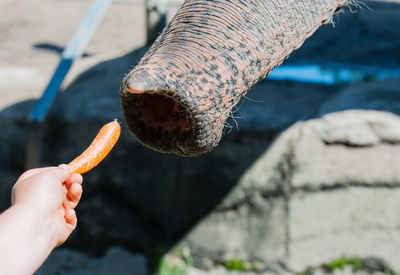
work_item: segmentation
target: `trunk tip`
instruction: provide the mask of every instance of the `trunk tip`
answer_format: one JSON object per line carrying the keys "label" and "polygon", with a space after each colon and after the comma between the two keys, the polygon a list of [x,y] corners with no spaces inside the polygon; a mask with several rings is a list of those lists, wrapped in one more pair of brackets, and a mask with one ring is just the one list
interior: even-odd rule
{"label": "trunk tip", "polygon": [[152,91],[155,91],[157,86],[161,85],[155,81],[154,75],[150,72],[146,70],[139,70],[137,71],[129,74],[125,79],[125,89],[126,91],[131,93],[136,94],[152,93]]}
{"label": "trunk tip", "polygon": [[145,92],[150,90],[149,79],[149,75],[147,74],[140,73],[138,74],[134,74],[127,78],[125,84],[126,89],[131,93],[136,94],[144,94]]}
{"label": "trunk tip", "polygon": [[130,92],[134,94],[144,94],[145,92],[144,86],[139,83],[131,81],[128,81],[126,85],[126,89]]}

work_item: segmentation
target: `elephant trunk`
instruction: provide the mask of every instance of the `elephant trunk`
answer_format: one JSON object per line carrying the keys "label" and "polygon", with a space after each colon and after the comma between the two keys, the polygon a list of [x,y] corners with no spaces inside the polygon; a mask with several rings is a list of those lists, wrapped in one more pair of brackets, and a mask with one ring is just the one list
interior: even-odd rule
{"label": "elephant trunk", "polygon": [[292,51],[298,48],[321,25],[330,20],[335,11],[347,4],[347,0],[215,0],[187,0],[136,67],[124,78],[120,91],[122,105],[128,127],[135,137],[144,144],[157,151],[172,153],[185,156],[195,156],[211,150],[217,145],[221,137],[225,122],[232,109],[252,86],[262,79],[275,67],[282,63]]}

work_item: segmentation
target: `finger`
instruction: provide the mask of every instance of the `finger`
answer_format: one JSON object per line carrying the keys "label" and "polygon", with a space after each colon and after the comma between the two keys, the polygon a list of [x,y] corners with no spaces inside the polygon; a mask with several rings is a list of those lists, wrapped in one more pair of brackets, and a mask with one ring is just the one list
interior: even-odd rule
{"label": "finger", "polygon": [[65,197],[68,191],[67,187],[64,183],[62,186],[62,190]]}
{"label": "finger", "polygon": [[82,175],[77,173],[74,173],[70,175],[65,182],[65,184],[68,190],[70,188],[73,183],[75,183],[82,184],[83,180],[83,179]]}
{"label": "finger", "polygon": [[65,216],[66,212],[67,211],[63,208],[65,207],[59,207],[58,211],[60,212],[61,216]]}
{"label": "finger", "polygon": [[74,209],[79,202],[83,191],[81,185],[77,183],[73,183],[67,194],[67,199],[65,207]]}
{"label": "finger", "polygon": [[62,204],[65,209],[73,209],[76,207],[80,200],[82,193],[82,187],[80,184],[76,183],[72,184],[65,197]]}
{"label": "finger", "polygon": [[42,167],[44,168],[39,168],[31,169],[26,171],[18,178],[17,182],[23,181],[24,180],[36,174],[50,169],[54,169],[56,167]]}
{"label": "finger", "polygon": [[72,209],[68,209],[70,210],[67,210],[64,217],[67,224],[71,225],[74,229],[76,227],[77,223],[77,219],[75,211]]}
{"label": "finger", "polygon": [[68,165],[64,164],[60,164],[57,168],[50,170],[55,177],[62,183],[66,181],[70,174],[70,169]]}
{"label": "finger", "polygon": [[38,182],[45,182],[60,186],[61,190],[63,190],[63,186],[62,183],[66,181],[70,174],[70,169],[67,165],[63,164],[62,164],[57,167],[54,167],[50,169],[37,173],[31,177],[35,177]]}
{"label": "finger", "polygon": [[77,203],[75,203],[68,199],[65,199],[62,203],[63,208],[68,210],[69,209],[74,209],[76,207]]}
{"label": "finger", "polygon": [[59,206],[61,207],[64,196],[63,188],[64,188],[62,183],[68,178],[70,171],[69,167],[66,165],[61,165],[58,167],[52,167],[48,169],[39,172],[33,175],[29,178],[32,183],[31,184],[36,186],[40,186],[44,188],[49,192],[52,192],[53,196],[57,196],[57,200],[54,200],[59,202]]}
{"label": "finger", "polygon": [[67,165],[63,164],[62,164],[57,167],[48,167],[48,169],[44,169],[30,176],[31,178],[32,176],[32,180],[40,182],[40,181],[45,182],[54,182],[58,184],[60,184],[64,182],[68,178],[70,173],[70,169]]}

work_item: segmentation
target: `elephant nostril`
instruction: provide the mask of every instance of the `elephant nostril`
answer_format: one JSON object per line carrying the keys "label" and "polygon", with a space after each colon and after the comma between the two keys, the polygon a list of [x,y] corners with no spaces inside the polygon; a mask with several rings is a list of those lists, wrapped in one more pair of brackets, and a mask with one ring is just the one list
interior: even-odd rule
{"label": "elephant nostril", "polygon": [[156,129],[161,129],[165,131],[171,132],[177,129],[181,131],[188,131],[192,129],[192,123],[189,115],[183,106],[179,104],[172,99],[168,97],[157,94],[151,94],[145,93],[140,96],[141,97],[139,105],[139,119],[143,122],[149,127]]}

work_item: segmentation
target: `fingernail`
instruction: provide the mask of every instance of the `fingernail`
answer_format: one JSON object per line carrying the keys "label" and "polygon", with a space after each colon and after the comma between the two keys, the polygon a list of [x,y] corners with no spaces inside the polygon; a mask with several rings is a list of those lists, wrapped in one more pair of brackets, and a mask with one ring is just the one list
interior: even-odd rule
{"label": "fingernail", "polygon": [[60,164],[58,167],[66,170],[69,171],[69,166],[65,164]]}

